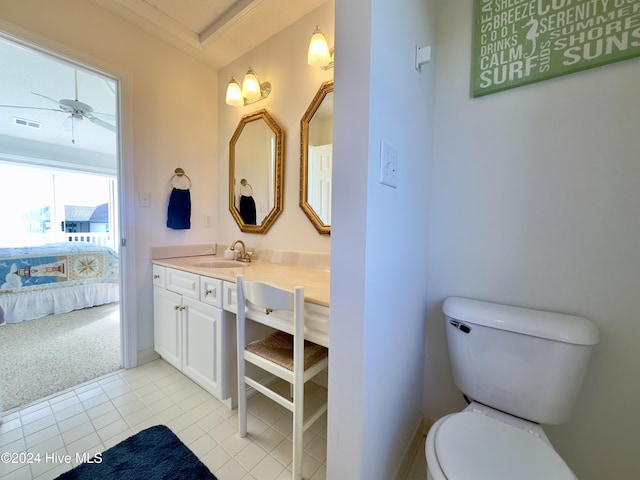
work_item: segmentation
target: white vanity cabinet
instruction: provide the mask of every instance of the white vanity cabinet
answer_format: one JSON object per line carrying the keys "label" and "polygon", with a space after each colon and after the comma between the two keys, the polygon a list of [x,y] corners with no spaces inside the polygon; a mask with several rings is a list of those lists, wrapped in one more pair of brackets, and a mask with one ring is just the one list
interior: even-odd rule
{"label": "white vanity cabinet", "polygon": [[228,372],[234,370],[233,360],[235,353],[235,342],[229,341],[233,335],[233,328],[229,329],[226,314],[222,309],[222,280],[206,277],[176,269],[153,265],[154,299],[154,349],[160,356],[222,401],[232,396],[233,385],[230,385]]}

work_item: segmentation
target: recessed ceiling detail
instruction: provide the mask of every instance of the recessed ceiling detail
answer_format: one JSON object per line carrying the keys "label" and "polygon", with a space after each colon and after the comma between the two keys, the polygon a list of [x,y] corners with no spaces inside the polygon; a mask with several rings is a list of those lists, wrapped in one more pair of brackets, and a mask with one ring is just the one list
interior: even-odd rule
{"label": "recessed ceiling detail", "polygon": [[217,69],[233,61],[326,2],[327,0],[133,0],[91,0],[96,4],[146,31]]}

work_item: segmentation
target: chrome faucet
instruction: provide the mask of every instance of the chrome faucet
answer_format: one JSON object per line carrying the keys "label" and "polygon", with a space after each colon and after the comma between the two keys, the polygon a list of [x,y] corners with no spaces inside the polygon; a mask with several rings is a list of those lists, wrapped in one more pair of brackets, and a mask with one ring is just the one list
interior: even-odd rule
{"label": "chrome faucet", "polygon": [[241,240],[235,240],[230,247],[230,251],[235,251],[236,244],[240,244],[242,248],[241,252],[239,252],[239,256],[238,256],[237,260],[247,263],[251,262],[251,257],[250,255],[246,253],[246,247],[243,241]]}

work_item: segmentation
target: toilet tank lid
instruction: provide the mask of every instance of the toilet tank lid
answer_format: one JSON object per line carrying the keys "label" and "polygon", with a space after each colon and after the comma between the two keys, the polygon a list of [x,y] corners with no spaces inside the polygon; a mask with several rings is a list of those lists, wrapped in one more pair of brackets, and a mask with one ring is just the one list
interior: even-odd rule
{"label": "toilet tank lid", "polygon": [[448,297],[443,304],[443,311],[447,317],[463,322],[557,341],[567,343],[583,345],[596,345],[599,340],[599,330],[595,323],[583,317],[571,315],[499,304],[458,297]]}

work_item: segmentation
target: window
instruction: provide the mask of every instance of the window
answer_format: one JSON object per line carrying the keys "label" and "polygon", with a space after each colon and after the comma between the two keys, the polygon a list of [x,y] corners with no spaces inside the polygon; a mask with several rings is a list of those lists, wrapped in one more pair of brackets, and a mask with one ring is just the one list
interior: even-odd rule
{"label": "window", "polygon": [[103,175],[83,173],[34,166],[0,163],[0,222],[3,226],[0,236],[0,247],[15,247],[56,242],[83,241],[105,245],[117,250],[117,246],[112,234],[115,219],[116,177]]}

